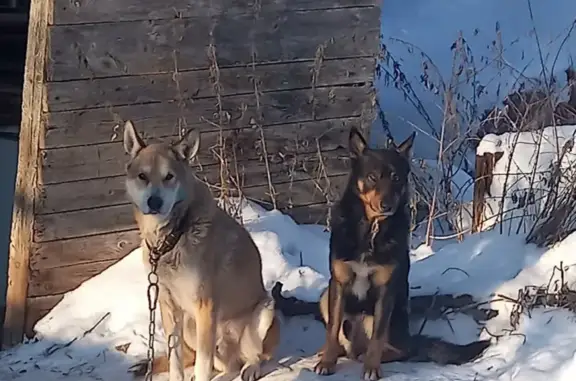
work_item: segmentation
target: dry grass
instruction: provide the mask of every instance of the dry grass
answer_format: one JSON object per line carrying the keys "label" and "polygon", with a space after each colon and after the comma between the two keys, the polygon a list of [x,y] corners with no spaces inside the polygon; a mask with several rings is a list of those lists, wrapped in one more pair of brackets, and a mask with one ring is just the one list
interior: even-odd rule
{"label": "dry grass", "polygon": [[[261,89],[261,80],[259,76],[259,61],[255,33],[260,16],[260,4],[257,0],[253,5],[254,26],[247,35],[251,51],[251,63],[246,66],[246,74],[250,77],[253,87],[253,96],[250,104],[244,104],[240,110],[226,110],[226,99],[221,78],[221,70],[218,63],[218,48],[213,32],[217,21],[213,24],[210,44],[206,52],[210,63],[210,79],[217,107],[217,111],[211,119],[205,118],[203,122],[211,125],[218,133],[217,143],[209,149],[218,163],[218,179],[216,183],[209,181],[207,176],[203,176],[203,180],[215,193],[222,207],[236,217],[242,219],[240,203],[231,202],[231,197],[254,201],[266,207],[288,211],[293,207],[302,205],[302,193],[297,203],[292,201],[292,188],[295,182],[311,181],[316,190],[310,197],[311,202],[321,194],[325,201],[327,210],[334,200],[330,169],[326,167],[324,155],[322,151],[322,140],[327,131],[306,140],[294,134],[292,142],[288,143],[285,155],[277,140],[270,146],[266,136],[275,136],[272,131],[268,132],[271,126],[266,126],[267,121],[262,100],[265,95]],[[250,151],[263,165],[262,177],[266,179],[266,191],[262,190],[262,196],[254,198],[246,195],[244,180],[244,165],[255,165],[255,159],[245,160],[243,151]],[[310,101],[313,117],[316,118],[318,80],[322,71],[324,59],[324,50],[329,42],[319,46],[310,71]],[[282,201],[276,189],[278,185],[274,180],[279,175],[282,170],[281,177],[288,180],[281,180],[283,188],[288,188],[288,192],[282,194]],[[309,165],[310,159],[299,158],[300,146],[308,156],[316,155],[313,168]],[[174,78],[179,78],[176,68]],[[250,187],[261,187],[251,183]],[[251,190],[250,195],[257,193]],[[299,84],[301,88],[307,84]],[[254,148],[246,144],[254,144]]]}
{"label": "dry grass", "polygon": [[[472,175],[475,171],[472,164],[467,160],[468,152],[476,148],[481,138],[489,133],[521,132],[528,131],[534,132],[534,145],[538,157],[544,144],[541,130],[547,126],[556,126],[576,123],[576,96],[574,71],[570,68],[566,71],[568,87],[559,89],[553,73],[561,49],[565,46],[575,27],[576,21],[564,36],[560,37],[561,42],[551,71],[545,64],[538,31],[534,28],[533,39],[538,48],[541,71],[540,79],[528,78],[522,70],[511,67],[506,58],[506,49],[500,26],[496,24],[493,46],[493,57],[475,57],[461,32],[452,45],[452,69],[449,78],[443,79],[438,68],[426,53],[411,43],[397,39],[391,39],[422,60],[421,84],[411,83],[403,71],[401,62],[384,46],[383,60],[378,73],[383,76],[384,84],[399,90],[406,100],[423,119],[425,126],[413,126],[417,131],[434,139],[439,147],[437,158],[436,174],[427,179],[425,170],[419,171],[413,176],[415,217],[414,229],[425,229],[425,242],[430,244],[437,239],[462,238],[477,226],[457,222],[472,219],[472,206],[464,204],[460,196],[468,188],[487,183],[484,178],[476,177],[475,181],[465,184],[462,189],[455,189],[454,175],[461,170]],[[514,223],[503,220],[510,210],[499,211],[501,222],[496,225],[502,234],[526,234],[528,241],[543,245],[550,245],[570,233],[565,227],[576,225],[576,217],[571,212],[576,204],[575,192],[562,192],[559,188],[561,182],[567,183],[573,177],[573,170],[556,165],[544,174],[535,165],[531,173],[524,174],[530,181],[524,195],[511,194],[517,186],[509,177],[510,173],[503,175],[504,193],[496,203],[503,204],[504,200],[514,196],[518,198],[515,208],[520,211]],[[480,101],[486,97],[486,88],[490,83],[480,84],[477,75],[488,68],[496,68],[499,76],[503,70],[515,73],[518,81],[512,85],[513,91],[504,99],[504,108],[494,107],[481,113],[479,109]],[[419,85],[441,99],[443,117],[440,124],[436,125],[419,97],[417,89]],[[537,211],[533,206],[539,201],[535,199],[535,178],[546,175],[549,180],[545,207]],[[561,161],[571,150],[570,143],[561,145],[556,137],[557,156]],[[390,138],[390,128],[384,111],[379,104],[383,131]],[[476,203],[484,203],[490,198],[489,189],[479,189],[482,199],[476,199]],[[567,100],[562,100],[561,93],[571,90]],[[529,14],[535,26],[530,2],[528,1]],[[508,162],[508,169],[512,165],[513,155],[509,155]],[[515,141],[512,153],[517,149]]]}

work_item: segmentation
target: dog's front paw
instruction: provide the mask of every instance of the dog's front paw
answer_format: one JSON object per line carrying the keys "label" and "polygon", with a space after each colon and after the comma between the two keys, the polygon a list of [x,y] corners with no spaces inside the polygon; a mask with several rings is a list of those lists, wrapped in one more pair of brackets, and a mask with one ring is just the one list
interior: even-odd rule
{"label": "dog's front paw", "polygon": [[331,375],[331,374],[335,373],[336,363],[336,361],[330,361],[322,359],[316,364],[313,371],[319,375]]}
{"label": "dog's front paw", "polygon": [[379,365],[375,367],[371,367],[365,365],[364,368],[363,372],[363,376],[364,380],[369,381],[375,381],[380,379],[381,377],[381,372],[380,367]]}
{"label": "dog's front paw", "polygon": [[261,378],[262,376],[262,371],[261,364],[259,363],[254,363],[256,364],[251,364],[246,366],[242,369],[240,374],[241,378],[242,381],[255,381]]}
{"label": "dog's front paw", "polygon": [[364,380],[369,381],[375,381],[381,378],[381,371],[380,367],[381,361],[381,349],[377,346],[373,345],[370,346],[365,354],[363,361],[363,376]]}
{"label": "dog's front paw", "polygon": [[129,368],[129,372],[133,374],[134,377],[144,377],[147,371],[147,367],[148,363],[147,360],[140,360],[140,361],[136,363]]}

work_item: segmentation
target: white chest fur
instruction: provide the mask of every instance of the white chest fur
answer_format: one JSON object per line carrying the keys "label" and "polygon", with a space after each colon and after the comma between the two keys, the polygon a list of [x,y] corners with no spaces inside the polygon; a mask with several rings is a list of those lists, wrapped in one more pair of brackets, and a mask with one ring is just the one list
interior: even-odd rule
{"label": "white chest fur", "polygon": [[368,291],[370,287],[370,282],[369,277],[371,273],[371,269],[367,266],[357,266],[354,270],[355,276],[353,284],[351,289],[353,293],[357,298],[361,300],[365,299]]}
{"label": "white chest fur", "polygon": [[376,271],[376,267],[364,263],[352,262],[348,262],[348,264],[354,273],[355,275],[352,285],[351,289],[354,295],[360,300],[364,300],[370,287],[370,276]]}

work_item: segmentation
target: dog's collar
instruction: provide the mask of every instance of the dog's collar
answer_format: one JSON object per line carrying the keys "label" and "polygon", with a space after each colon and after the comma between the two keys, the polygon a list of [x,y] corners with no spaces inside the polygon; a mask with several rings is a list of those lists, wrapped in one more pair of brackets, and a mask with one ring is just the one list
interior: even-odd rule
{"label": "dog's collar", "polygon": [[175,228],[167,235],[164,238],[157,246],[151,246],[149,242],[145,240],[146,245],[150,252],[150,256],[153,260],[157,261],[160,257],[173,250],[183,234],[188,224],[190,216],[190,208],[184,215],[180,220]]}

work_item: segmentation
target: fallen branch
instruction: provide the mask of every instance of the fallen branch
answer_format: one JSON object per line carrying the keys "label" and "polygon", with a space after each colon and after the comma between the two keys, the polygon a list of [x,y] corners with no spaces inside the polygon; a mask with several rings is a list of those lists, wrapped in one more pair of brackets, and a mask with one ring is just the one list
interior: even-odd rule
{"label": "fallen branch", "polygon": [[[549,307],[565,309],[576,314],[576,290],[571,289],[566,281],[564,264],[560,262],[559,266],[555,266],[551,276],[547,285],[539,286],[529,285],[519,289],[517,299],[510,298],[504,295],[497,295],[505,300],[515,304],[510,314],[510,324],[515,331],[518,328],[521,316],[525,313],[529,318],[533,309],[537,307]],[[558,279],[554,280],[557,276],[559,272]]]}

